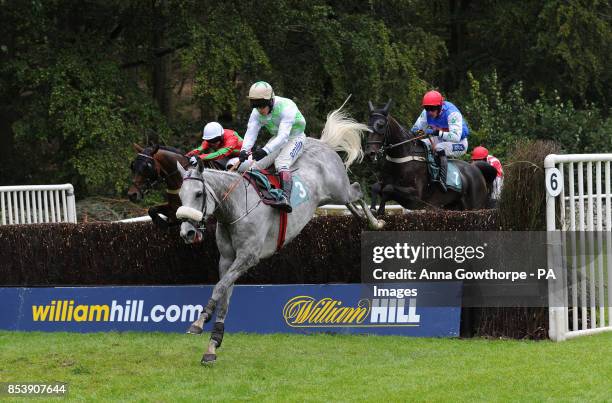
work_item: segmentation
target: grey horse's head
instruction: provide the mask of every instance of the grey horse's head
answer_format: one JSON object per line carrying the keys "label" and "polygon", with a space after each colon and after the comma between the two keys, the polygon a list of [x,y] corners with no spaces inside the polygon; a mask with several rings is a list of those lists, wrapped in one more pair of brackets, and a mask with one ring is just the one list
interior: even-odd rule
{"label": "grey horse's head", "polygon": [[183,178],[183,182],[179,194],[181,200],[182,206],[178,208],[176,215],[177,219],[182,220],[180,235],[187,244],[199,242],[203,239],[202,229],[206,218],[214,212],[216,205],[215,201],[204,178],[202,165],[186,170],[177,162],[177,167]]}

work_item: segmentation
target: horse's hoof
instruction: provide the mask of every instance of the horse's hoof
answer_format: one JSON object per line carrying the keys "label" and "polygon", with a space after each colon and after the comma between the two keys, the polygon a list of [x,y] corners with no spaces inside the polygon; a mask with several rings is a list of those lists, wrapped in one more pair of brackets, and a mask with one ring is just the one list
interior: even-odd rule
{"label": "horse's hoof", "polygon": [[203,332],[203,328],[192,324],[188,329],[186,333],[188,334],[192,334],[199,335]]}
{"label": "horse's hoof", "polygon": [[202,359],[201,362],[202,365],[210,365],[216,362],[216,358],[217,358],[216,354],[211,354],[207,353],[205,354],[204,354]]}

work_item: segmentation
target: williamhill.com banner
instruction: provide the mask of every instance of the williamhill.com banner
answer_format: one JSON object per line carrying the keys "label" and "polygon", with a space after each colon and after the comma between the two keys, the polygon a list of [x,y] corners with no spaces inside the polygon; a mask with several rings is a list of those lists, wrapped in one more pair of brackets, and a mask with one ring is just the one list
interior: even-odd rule
{"label": "williamhill.com banner", "polygon": [[[460,283],[425,283],[401,285],[402,295],[365,298],[361,284],[324,285],[289,285],[235,286],[225,327],[228,332],[282,333],[310,333],[317,332],[391,334],[426,337],[453,337],[459,334],[461,295]],[[0,330],[92,332],[115,331],[141,331],[184,332],[192,321],[196,319],[212,293],[212,286],[174,286],[164,287],[0,288],[0,300],[4,301],[0,313]],[[431,299],[433,294],[444,296],[447,306],[419,305],[419,295],[426,295]]]}

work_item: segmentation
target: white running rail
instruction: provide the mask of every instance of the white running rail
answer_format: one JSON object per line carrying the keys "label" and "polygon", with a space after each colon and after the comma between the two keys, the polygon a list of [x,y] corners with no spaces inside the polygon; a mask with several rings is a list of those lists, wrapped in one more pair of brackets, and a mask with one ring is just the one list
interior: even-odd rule
{"label": "white running rail", "polygon": [[612,330],[612,189],[611,170],[612,154],[586,154],[558,155],[550,154],[545,160],[547,194],[546,198],[547,210],[546,217],[548,233],[554,236],[558,240],[548,246],[549,268],[551,264],[563,274],[563,281],[549,288],[549,337],[555,341]]}
{"label": "white running rail", "polygon": [[[326,215],[350,215],[351,213],[346,207],[345,205],[325,205],[317,208],[315,215],[317,216]],[[387,205],[385,211],[390,214],[402,214],[411,211],[406,209],[399,205]],[[119,222],[127,223],[138,222],[148,222],[152,219],[148,216],[144,216],[120,220]]]}
{"label": "white running rail", "polygon": [[1,225],[14,224],[55,223],[64,222],[77,223],[74,190],[72,184],[63,184],[61,185],[0,186],[0,221]]}

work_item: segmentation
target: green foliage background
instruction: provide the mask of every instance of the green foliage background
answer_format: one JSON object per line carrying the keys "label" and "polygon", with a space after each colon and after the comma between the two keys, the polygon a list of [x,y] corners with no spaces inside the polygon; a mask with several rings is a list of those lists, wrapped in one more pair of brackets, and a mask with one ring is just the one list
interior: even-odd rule
{"label": "green foliage background", "polygon": [[[186,149],[197,144],[201,128],[207,121],[216,120],[243,133],[250,110],[245,96],[253,80],[271,81],[277,94],[294,99],[307,119],[307,134],[318,136],[328,113],[352,94],[348,109],[357,120],[366,121],[368,99],[379,104],[393,98],[392,113],[407,127],[417,118],[422,92],[435,87],[461,108],[471,128],[470,147],[482,144],[503,159],[516,139],[551,139],[559,142],[565,152],[611,152],[612,122],[610,115],[612,35],[610,2],[593,0],[530,0],[519,2],[453,0],[324,1],[271,0],[222,2],[186,0],[89,0],[0,0],[0,185],[71,182],[77,186],[77,195],[123,195],[130,180],[128,165],[133,156],[131,142],[149,143],[158,142]],[[366,184],[374,178],[375,166],[365,163],[353,168],[352,175]]]}

